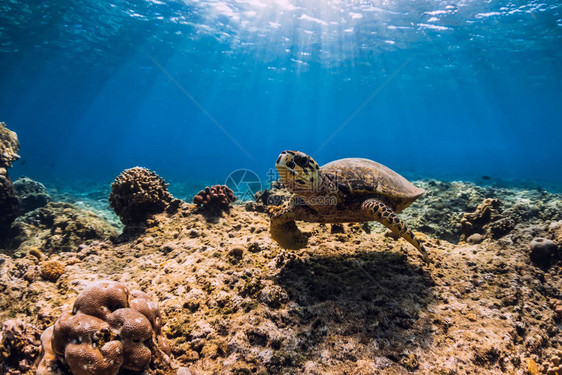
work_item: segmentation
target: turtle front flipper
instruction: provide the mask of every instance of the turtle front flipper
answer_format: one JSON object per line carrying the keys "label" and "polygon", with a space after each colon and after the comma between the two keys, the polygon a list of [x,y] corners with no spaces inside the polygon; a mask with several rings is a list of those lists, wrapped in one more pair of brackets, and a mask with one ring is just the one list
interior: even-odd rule
{"label": "turtle front flipper", "polygon": [[361,209],[365,215],[373,220],[378,221],[397,235],[403,238],[419,250],[425,263],[429,262],[429,257],[424,247],[421,243],[400,219],[390,208],[381,202],[374,199],[369,199],[362,203]]}
{"label": "turtle front flipper", "polygon": [[274,208],[270,209],[271,220],[270,223],[270,233],[272,238],[283,248],[297,250],[305,247],[308,243],[308,239],[298,228],[295,223],[296,215],[293,207],[289,206],[284,208]]}

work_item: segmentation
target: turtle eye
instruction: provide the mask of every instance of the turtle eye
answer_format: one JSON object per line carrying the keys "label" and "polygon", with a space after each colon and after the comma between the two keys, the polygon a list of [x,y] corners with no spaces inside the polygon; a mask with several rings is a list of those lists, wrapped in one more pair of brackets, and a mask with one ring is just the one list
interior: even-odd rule
{"label": "turtle eye", "polygon": [[291,160],[287,162],[286,165],[288,168],[293,169],[295,168],[295,162],[292,160]]}
{"label": "turtle eye", "polygon": [[309,165],[310,160],[309,159],[307,156],[297,155],[294,158],[295,163],[301,167],[303,167],[303,168]]}

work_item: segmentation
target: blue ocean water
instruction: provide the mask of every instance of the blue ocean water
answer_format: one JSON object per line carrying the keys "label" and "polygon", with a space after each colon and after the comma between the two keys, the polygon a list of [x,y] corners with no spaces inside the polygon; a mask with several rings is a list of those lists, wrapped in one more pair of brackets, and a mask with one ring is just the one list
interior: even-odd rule
{"label": "blue ocean water", "polygon": [[138,165],[150,168],[165,178],[180,181],[210,180],[222,184],[231,172],[244,167],[255,172],[264,179],[280,151],[291,148],[311,154],[321,164],[343,157],[364,157],[378,161],[411,178],[439,178],[477,180],[485,175],[494,180],[526,181],[546,186],[562,186],[562,1],[297,0],[141,0],[131,1],[63,0],[43,1],[1,0],[0,5],[0,119],[19,135],[22,158],[10,172],[12,176],[25,175],[43,181],[110,181],[124,169]]}

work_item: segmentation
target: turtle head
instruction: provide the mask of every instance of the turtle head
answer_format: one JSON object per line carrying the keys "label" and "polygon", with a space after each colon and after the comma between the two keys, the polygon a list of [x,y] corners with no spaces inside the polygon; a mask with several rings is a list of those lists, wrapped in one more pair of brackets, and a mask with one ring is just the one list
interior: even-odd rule
{"label": "turtle head", "polygon": [[290,191],[298,195],[313,195],[317,193],[320,186],[321,178],[319,170],[320,168],[313,158],[301,152],[288,150],[281,152],[276,162],[276,168],[279,173],[283,183]]}

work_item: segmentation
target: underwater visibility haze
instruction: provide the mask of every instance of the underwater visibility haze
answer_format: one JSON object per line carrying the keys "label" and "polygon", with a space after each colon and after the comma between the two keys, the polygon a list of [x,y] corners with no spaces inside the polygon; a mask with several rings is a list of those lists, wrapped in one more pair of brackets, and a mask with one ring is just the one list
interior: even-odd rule
{"label": "underwater visibility haze", "polygon": [[279,374],[562,375],[562,1],[468,0],[0,0],[0,375],[144,375]]}
{"label": "underwater visibility haze", "polygon": [[0,2],[0,119],[17,132],[22,146],[20,162],[14,165],[12,176],[26,175],[46,182],[87,179],[108,182],[122,170],[137,165],[149,167],[167,178],[184,181],[202,179],[223,183],[230,172],[243,167],[254,171],[264,179],[281,150],[296,149],[310,154],[321,164],[343,157],[362,157],[376,160],[409,177],[478,180],[483,176],[554,186],[562,184],[562,130],[562,3],[558,1],[432,1],[334,0],[114,1],[29,1],[7,0]]}

